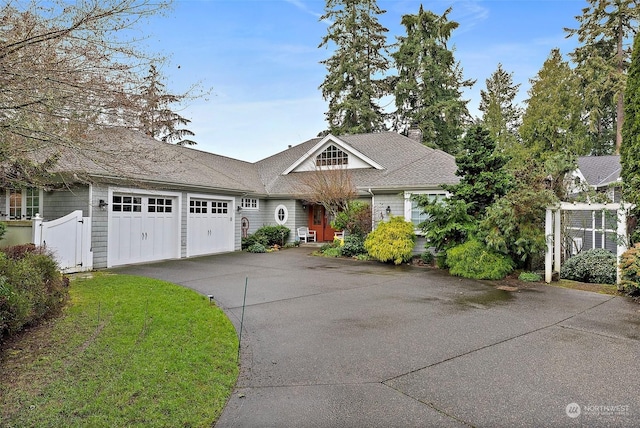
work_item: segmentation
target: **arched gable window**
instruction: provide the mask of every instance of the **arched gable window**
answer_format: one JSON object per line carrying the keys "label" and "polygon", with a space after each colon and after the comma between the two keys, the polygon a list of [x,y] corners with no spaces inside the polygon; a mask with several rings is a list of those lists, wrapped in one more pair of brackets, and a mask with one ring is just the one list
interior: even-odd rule
{"label": "arched gable window", "polygon": [[316,157],[316,166],[329,166],[348,165],[348,155],[344,152],[334,145],[331,145]]}

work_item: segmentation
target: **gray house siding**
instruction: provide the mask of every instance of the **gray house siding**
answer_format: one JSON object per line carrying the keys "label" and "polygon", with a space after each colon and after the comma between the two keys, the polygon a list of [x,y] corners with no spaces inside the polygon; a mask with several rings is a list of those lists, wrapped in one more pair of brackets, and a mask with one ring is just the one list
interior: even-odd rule
{"label": "gray house siding", "polygon": [[[373,198],[372,213],[372,217],[374,228],[382,221],[387,221],[392,216],[400,216],[404,217],[404,199],[403,194],[394,193],[392,194],[375,194]],[[390,215],[387,211],[387,206],[390,210]]]}
{"label": "gray house siding", "polygon": [[617,223],[616,212],[612,210],[607,212],[603,215],[603,211],[569,211],[565,213],[564,222],[567,237],[565,254],[570,257],[578,252],[596,248],[604,248],[616,254],[617,248]]}
{"label": "gray house siding", "polygon": [[101,199],[108,203],[108,187],[104,185],[92,185],[92,195],[91,204],[93,207],[91,220],[92,224],[91,231],[91,239],[93,255],[93,260],[94,268],[98,269],[107,267],[108,221],[108,208],[100,209],[98,206]]}
{"label": "gray house siding", "polygon": [[64,216],[76,210],[81,210],[84,217],[88,217],[91,213],[90,204],[90,185],[77,186],[67,189],[48,191],[43,193],[43,212],[41,215],[45,221],[56,219]]}

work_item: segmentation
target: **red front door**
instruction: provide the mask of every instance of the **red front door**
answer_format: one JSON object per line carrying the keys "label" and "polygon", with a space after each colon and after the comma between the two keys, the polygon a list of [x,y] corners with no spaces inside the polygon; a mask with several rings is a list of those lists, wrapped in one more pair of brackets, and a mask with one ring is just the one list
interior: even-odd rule
{"label": "red front door", "polygon": [[335,230],[331,228],[330,223],[333,219],[326,211],[322,205],[312,205],[309,211],[309,222],[308,226],[310,230],[316,231],[316,238],[318,242],[322,242],[333,241]]}

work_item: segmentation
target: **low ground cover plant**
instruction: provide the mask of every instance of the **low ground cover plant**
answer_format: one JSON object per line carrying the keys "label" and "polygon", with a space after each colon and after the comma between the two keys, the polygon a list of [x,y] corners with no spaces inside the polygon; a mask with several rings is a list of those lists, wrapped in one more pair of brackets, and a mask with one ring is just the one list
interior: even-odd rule
{"label": "low ground cover plant", "polygon": [[482,243],[475,239],[471,239],[463,244],[452,248],[447,251],[447,263],[450,268],[449,272],[453,275],[476,279],[488,279],[493,280],[502,279],[513,270],[514,263],[510,258],[504,255],[490,250]]}
{"label": "low ground cover plant", "polygon": [[232,324],[219,308],[194,291],[162,281],[133,276],[101,274],[91,279],[79,279],[71,281],[70,292],[71,298],[62,316],[20,337],[13,348],[1,350],[0,368],[0,426],[78,426],[114,427],[135,426],[196,427],[212,426],[221,413],[238,376],[237,356],[238,340]]}
{"label": "low ground cover plant", "polygon": [[591,249],[580,253],[572,257],[565,262],[561,268],[560,273],[561,278],[588,283],[611,284],[615,284],[617,275],[616,266],[616,256],[608,250],[602,249]]}

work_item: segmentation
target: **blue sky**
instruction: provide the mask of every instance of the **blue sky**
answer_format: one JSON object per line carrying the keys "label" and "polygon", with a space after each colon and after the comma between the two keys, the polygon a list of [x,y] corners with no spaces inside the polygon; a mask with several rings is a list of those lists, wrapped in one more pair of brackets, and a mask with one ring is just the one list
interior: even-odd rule
{"label": "blue sky", "polygon": [[[331,49],[317,48],[328,26],[317,18],[324,12],[325,1],[320,0],[177,0],[169,13],[154,18],[146,28],[149,48],[169,57],[161,68],[170,92],[179,93],[198,81],[204,87],[213,89],[210,97],[190,102],[179,113],[192,121],[188,128],[196,133],[197,149],[252,162],[262,159],[315,136],[326,127],[324,116],[327,106],[318,88],[326,74],[326,69],[318,62],[332,55]],[[387,12],[378,18],[388,30],[389,43],[395,41],[395,36],[404,34],[400,21],[403,14],[417,13],[421,2],[425,8],[441,15],[450,5],[453,9],[449,17],[460,24],[450,41],[466,78],[477,79],[475,86],[465,94],[470,112],[477,116],[481,90],[486,87],[485,82],[500,62],[521,86],[518,100],[526,100],[530,77],[534,77],[553,48],[559,48],[565,56],[577,43],[575,39],[566,39],[563,28],[577,26],[575,18],[587,4],[586,0],[481,0],[451,1],[378,0],[378,5]]]}

